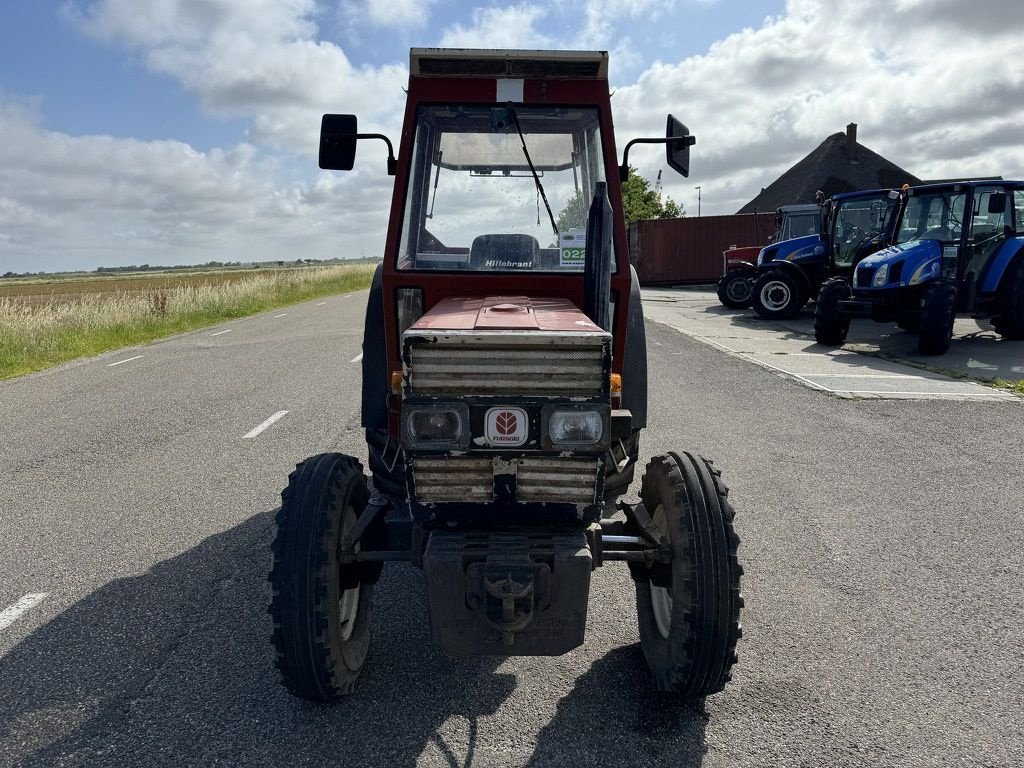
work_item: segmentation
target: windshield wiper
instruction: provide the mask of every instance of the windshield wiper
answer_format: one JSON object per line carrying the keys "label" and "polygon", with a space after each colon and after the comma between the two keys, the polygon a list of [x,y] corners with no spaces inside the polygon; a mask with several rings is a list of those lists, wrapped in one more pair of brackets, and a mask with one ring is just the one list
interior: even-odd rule
{"label": "windshield wiper", "polygon": [[533,163],[527,148],[524,136],[514,106],[509,101],[508,108],[522,143],[522,148],[536,185],[537,190],[543,201],[549,217],[553,232],[557,241],[559,234],[553,214],[538,174]]}

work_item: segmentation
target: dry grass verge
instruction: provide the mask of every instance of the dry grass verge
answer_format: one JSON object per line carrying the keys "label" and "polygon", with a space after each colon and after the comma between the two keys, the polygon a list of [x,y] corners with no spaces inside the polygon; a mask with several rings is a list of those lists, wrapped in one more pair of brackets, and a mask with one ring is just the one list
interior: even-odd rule
{"label": "dry grass verge", "polygon": [[373,274],[374,265],[352,265],[299,268],[255,274],[231,281],[212,279],[208,282],[189,283],[148,291],[86,294],[40,303],[17,297],[0,298],[0,380],[50,367],[79,357],[96,355],[112,349],[136,344],[290,304],[367,287]]}

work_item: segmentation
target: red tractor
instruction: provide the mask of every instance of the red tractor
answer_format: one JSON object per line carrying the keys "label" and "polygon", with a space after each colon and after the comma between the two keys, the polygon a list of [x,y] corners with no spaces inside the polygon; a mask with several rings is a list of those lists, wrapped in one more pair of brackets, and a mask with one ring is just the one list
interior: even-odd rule
{"label": "red tractor", "polygon": [[621,193],[632,143],[665,143],[668,165],[686,176],[692,139],[686,127],[669,115],[666,137],[630,141],[619,165],[615,147],[605,52],[484,51],[413,49],[403,131],[397,161],[386,136],[358,133],[355,115],[324,115],[320,143],[320,167],[349,171],[359,139],[384,139],[395,181],[385,255],[370,288],[363,341],[362,419],[368,443],[370,479],[356,458],[334,452],[300,462],[282,494],[271,568],[273,639],[283,684],[296,696],[323,702],[352,691],[371,644],[372,593],[386,561],[409,561],[424,572],[430,628],[434,642],[451,655],[560,655],[584,641],[591,571],[610,561],[626,561],[635,584],[641,646],[658,688],[696,699],[720,691],[730,678],[740,632],[740,567],[728,490],[712,461],[684,452],[657,456],[645,467],[638,504],[620,500],[632,482],[641,431],[647,424],[647,373],[644,323],[637,277],[629,265]]}

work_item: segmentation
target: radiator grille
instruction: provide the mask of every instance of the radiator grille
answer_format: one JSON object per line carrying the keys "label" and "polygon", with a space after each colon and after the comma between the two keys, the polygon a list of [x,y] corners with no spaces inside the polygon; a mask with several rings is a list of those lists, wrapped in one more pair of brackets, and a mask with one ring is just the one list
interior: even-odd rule
{"label": "radiator grille", "polygon": [[519,459],[517,471],[517,500],[525,502],[562,502],[582,504],[589,504],[594,502],[600,459],[590,458],[539,457]]}
{"label": "radiator grille", "polygon": [[604,353],[603,345],[556,344],[513,346],[501,344],[469,344],[438,341],[430,344],[414,344],[410,346],[409,369],[410,390],[413,394],[432,395],[557,395],[569,397],[596,397],[602,394]]}
{"label": "radiator grille", "polygon": [[412,462],[416,496],[417,500],[424,503],[439,502],[489,502],[493,500],[493,463],[491,457],[451,457],[449,458],[414,458]]}
{"label": "radiator grille", "polygon": [[[597,479],[602,459],[597,457],[590,458],[538,457],[534,458],[521,458],[516,461],[516,500],[520,502],[556,502],[578,504],[590,504],[595,502]],[[412,462],[417,502],[426,503],[465,502],[490,502],[494,500],[493,474],[494,466],[492,457],[451,457],[447,458],[413,458]]]}
{"label": "radiator grille", "polygon": [[862,288],[871,288],[875,270],[873,267],[862,267],[857,270],[857,287]]}

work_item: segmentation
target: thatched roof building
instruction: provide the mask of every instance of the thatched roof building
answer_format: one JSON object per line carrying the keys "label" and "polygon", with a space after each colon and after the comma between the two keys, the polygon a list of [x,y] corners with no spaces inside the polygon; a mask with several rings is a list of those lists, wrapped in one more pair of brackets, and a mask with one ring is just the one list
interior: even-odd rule
{"label": "thatched roof building", "polygon": [[825,139],[818,147],[792,167],[737,212],[741,214],[772,211],[783,205],[814,203],[816,192],[821,189],[826,198],[838,193],[883,188],[899,188],[905,183],[913,185],[921,183],[920,179],[857,142],[857,125],[852,123],[847,126],[847,132],[834,134]]}

